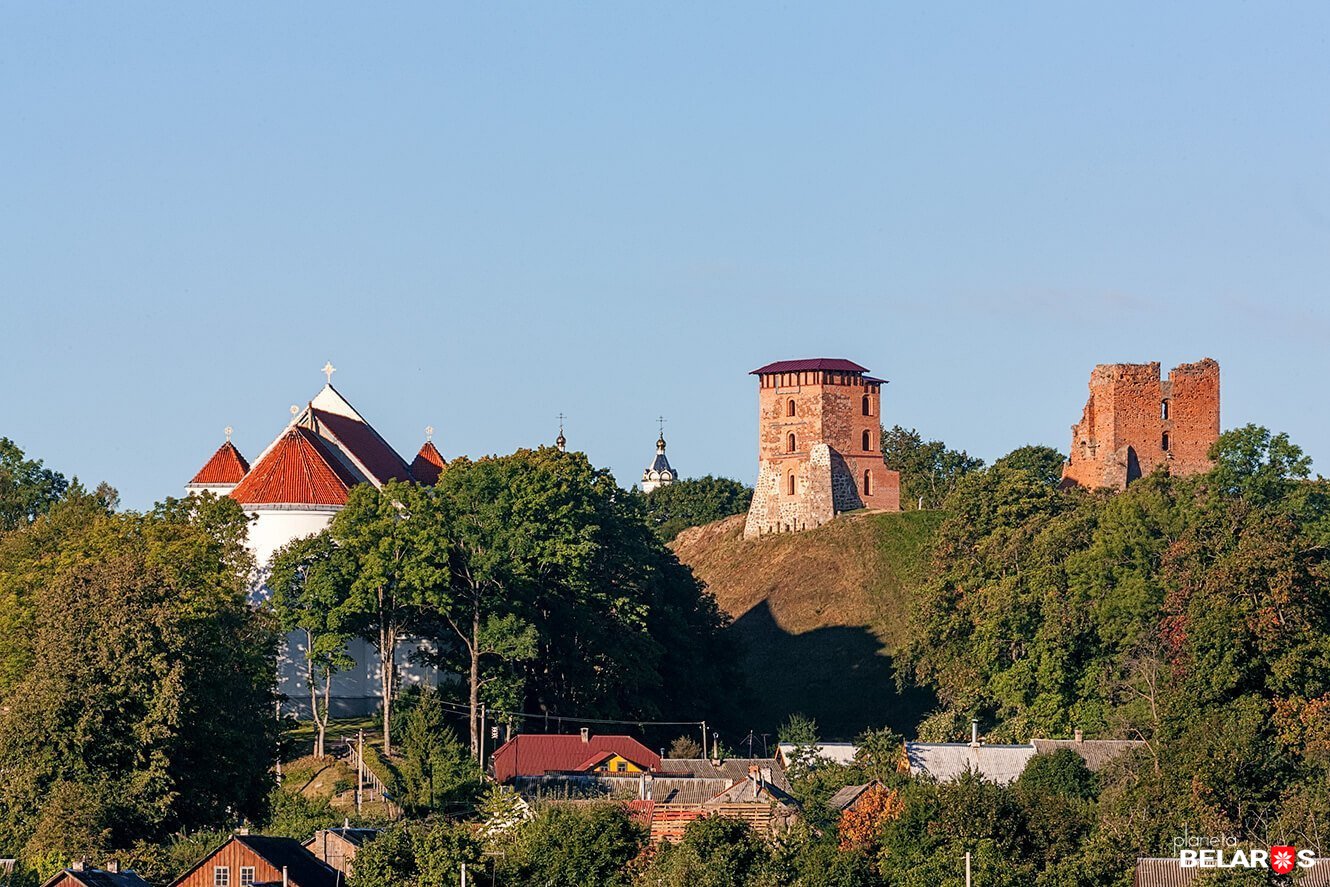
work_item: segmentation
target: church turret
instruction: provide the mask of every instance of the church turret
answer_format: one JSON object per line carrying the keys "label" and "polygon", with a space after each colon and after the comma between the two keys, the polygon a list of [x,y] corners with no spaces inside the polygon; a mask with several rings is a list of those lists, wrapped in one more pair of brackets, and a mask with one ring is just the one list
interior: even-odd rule
{"label": "church turret", "polygon": [[226,440],[185,487],[188,495],[206,491],[218,496],[226,495],[242,480],[249,470],[249,464],[240,452],[231,442],[232,429],[228,426],[225,430]]}
{"label": "church turret", "polygon": [[665,454],[666,442],[663,436],[663,419],[661,431],[656,444],[656,455],[650,466],[644,470],[641,484],[641,488],[644,493],[649,493],[662,486],[666,486],[674,482],[677,478],[677,474],[671,467]]}
{"label": "church turret", "polygon": [[447,462],[432,442],[432,437],[434,430],[432,426],[426,428],[426,440],[411,464],[410,468],[413,478],[420,483],[431,485],[436,483]]}
{"label": "church turret", "polygon": [[559,433],[555,442],[557,448],[559,452],[565,452],[567,442],[564,433],[563,421],[565,417],[562,413],[559,416]]}

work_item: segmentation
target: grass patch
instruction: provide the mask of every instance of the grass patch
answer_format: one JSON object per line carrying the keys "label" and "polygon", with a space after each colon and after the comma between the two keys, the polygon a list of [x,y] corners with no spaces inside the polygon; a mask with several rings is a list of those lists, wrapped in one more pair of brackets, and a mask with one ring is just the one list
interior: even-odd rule
{"label": "grass patch", "polygon": [[926,692],[897,692],[891,654],[906,641],[912,596],[929,571],[933,540],[945,514],[937,511],[846,514],[815,530],[743,540],[741,515],[681,534],[673,546],[681,561],[690,566],[735,621],[731,630],[741,646],[741,663],[749,686],[732,708],[730,732],[774,732],[792,711],[816,717],[825,738],[851,738],[865,728],[885,725],[909,735],[934,701]]}

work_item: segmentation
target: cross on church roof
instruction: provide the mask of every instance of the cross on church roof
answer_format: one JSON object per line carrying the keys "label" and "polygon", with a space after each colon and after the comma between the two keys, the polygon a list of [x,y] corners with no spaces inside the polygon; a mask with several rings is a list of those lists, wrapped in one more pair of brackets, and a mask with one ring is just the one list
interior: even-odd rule
{"label": "cross on church roof", "polygon": [[228,425],[224,430],[226,440],[229,444],[233,433],[233,428]]}
{"label": "cross on church roof", "polygon": [[330,384],[332,375],[336,370],[329,360],[322,369],[326,376],[328,385]]}
{"label": "cross on church roof", "polygon": [[432,437],[434,432],[434,426],[426,426],[425,430],[427,441],[432,441]]}

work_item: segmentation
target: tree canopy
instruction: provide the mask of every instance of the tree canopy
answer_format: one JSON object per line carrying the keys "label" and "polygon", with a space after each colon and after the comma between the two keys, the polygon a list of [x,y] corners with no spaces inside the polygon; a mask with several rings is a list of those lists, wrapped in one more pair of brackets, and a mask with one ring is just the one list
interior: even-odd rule
{"label": "tree canopy", "polygon": [[275,749],[273,631],[246,603],[246,582],[252,564],[243,546],[245,518],[234,501],[209,497],[167,501],[147,514],[109,512],[101,498],[79,493],[57,503],[48,514],[0,541],[0,581],[16,607],[18,627],[0,636],[0,654],[9,666],[0,704],[0,856],[22,851],[27,858],[124,848],[144,839],[158,840],[177,830],[235,823],[236,818],[263,814]]}
{"label": "tree canopy", "polygon": [[647,493],[638,493],[644,518],[663,541],[671,541],[684,529],[705,524],[747,511],[753,494],[752,488],[734,480],[707,475],[703,477],[678,480]]}

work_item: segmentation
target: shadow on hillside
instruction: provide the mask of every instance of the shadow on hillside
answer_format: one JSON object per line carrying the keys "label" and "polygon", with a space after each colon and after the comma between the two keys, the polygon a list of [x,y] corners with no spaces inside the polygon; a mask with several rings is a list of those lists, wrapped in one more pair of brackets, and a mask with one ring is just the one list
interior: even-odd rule
{"label": "shadow on hillside", "polygon": [[729,709],[732,722],[727,725],[732,732],[775,733],[791,713],[800,713],[816,719],[822,739],[850,740],[865,729],[886,726],[911,738],[919,721],[937,704],[931,692],[914,689],[897,691],[894,664],[877,637],[863,627],[827,627],[800,634],[787,633],[775,621],[765,600],[736,620],[731,629],[740,644],[741,669],[747,684],[746,692]]}

